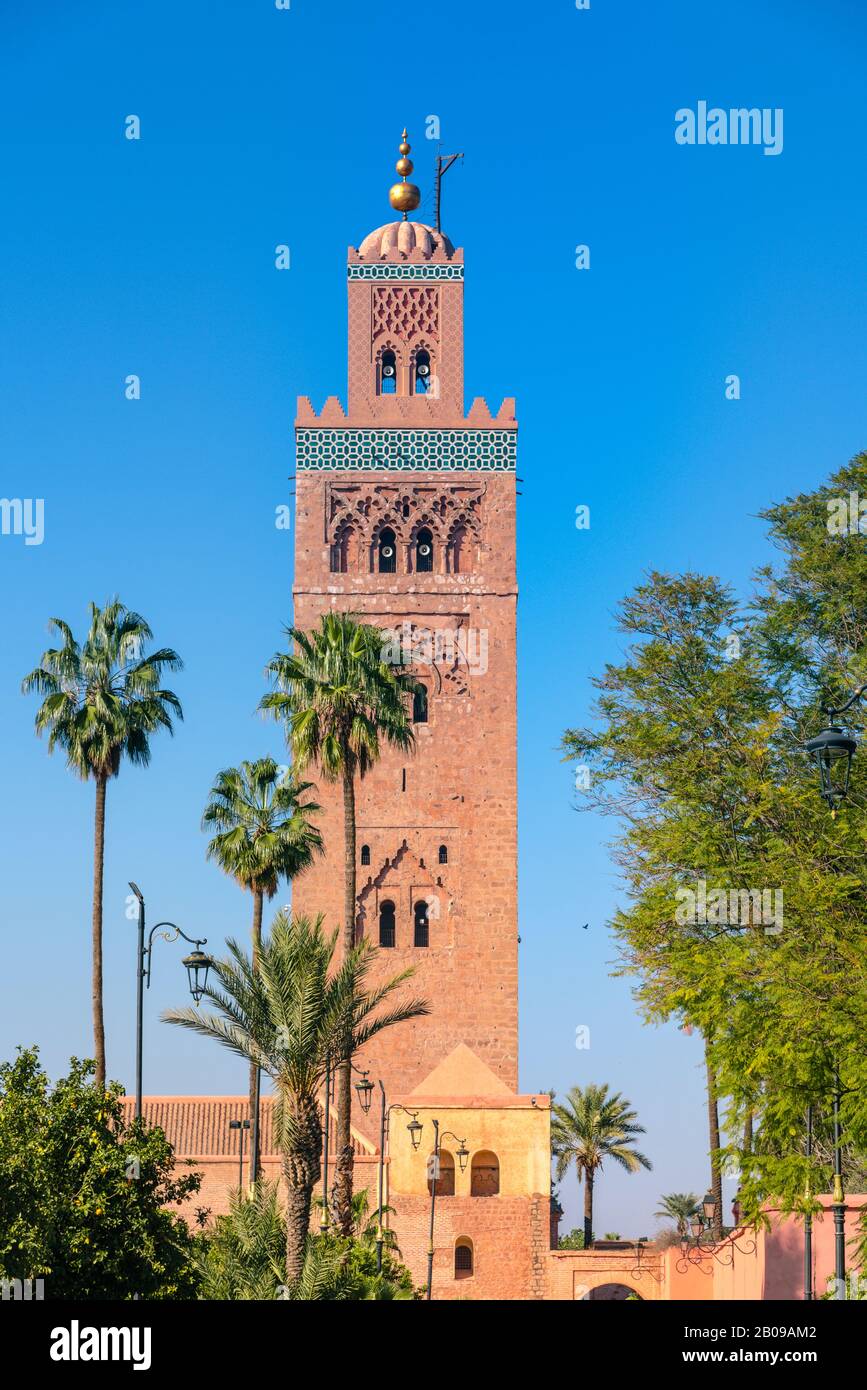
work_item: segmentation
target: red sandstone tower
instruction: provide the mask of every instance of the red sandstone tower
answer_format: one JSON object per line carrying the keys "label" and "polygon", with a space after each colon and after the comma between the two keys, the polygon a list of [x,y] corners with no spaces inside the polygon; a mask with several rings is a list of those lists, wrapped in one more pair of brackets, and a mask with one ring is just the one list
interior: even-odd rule
{"label": "red sandstone tower", "polygon": [[[515,402],[506,399],[494,418],[482,398],[463,413],[463,254],[442,233],[405,217],[418,202],[406,181],[392,189],[392,202],[405,216],[372,232],[348,256],[348,403],[331,396],[318,416],[307,398],[299,398],[297,421],[297,514],[294,600],[296,625],[308,629],[330,608],[351,612],[391,633],[426,692],[413,702],[414,755],[385,754],[358,792],[358,931],[383,948],[381,970],[417,969],[411,989],[430,1000],[431,1016],[388,1032],[363,1059],[393,1098],[404,1095],[463,1042],[513,1091],[517,1088],[516,716]],[[319,782],[326,856],[294,885],[296,911],[324,911],[332,927],[342,920],[343,821],[340,787]],[[403,145],[398,173],[413,171]]]}

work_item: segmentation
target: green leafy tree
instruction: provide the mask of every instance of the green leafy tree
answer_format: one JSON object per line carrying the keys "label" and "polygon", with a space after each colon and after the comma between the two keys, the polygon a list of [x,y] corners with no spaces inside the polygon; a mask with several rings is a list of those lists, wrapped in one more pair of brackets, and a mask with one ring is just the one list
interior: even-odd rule
{"label": "green leafy tree", "polygon": [[321,1175],[322,1119],[319,1099],[328,1057],[350,1055],[384,1030],[429,1011],[424,1001],[412,997],[398,1003],[392,998],[414,973],[408,969],[368,989],[367,983],[377,952],[366,940],[355,946],[335,965],[337,934],[325,935],[321,919],[293,918],[282,910],[275,918],[269,937],[262,941],[257,972],[239,944],[229,941],[229,959],[214,962],[213,977],[203,994],[217,1009],[209,1014],[194,1008],[165,1012],[163,1019],[211,1038],[262,1068],[275,1086],[275,1140],[281,1156],[286,1195],[286,1274],[289,1285],[299,1279],[310,1221],[313,1190]]}
{"label": "green leafy tree", "polygon": [[[290,772],[283,772],[270,756],[221,771],[216,778],[203,817],[203,827],[214,832],[206,854],[253,897],[252,954],[253,970],[258,968],[264,899],[273,899],[282,880],[291,880],[308,867],[323,847],[321,836],[312,819],[321,808],[307,796],[314,789],[311,783],[299,780]],[[253,1132],[250,1154],[250,1180],[254,1182],[259,1172],[258,1133],[258,1068],[250,1063],[249,1101]]]}
{"label": "green leafy tree", "polygon": [[93,1084],[93,1063],[71,1060],[69,1073],[52,1086],[34,1049],[20,1050],[15,1060],[0,1065],[0,1276],[4,1279],[42,1279],[47,1300],[170,1299],[194,1297],[198,1286],[194,1241],[183,1218],[166,1208],[187,1201],[200,1188],[201,1176],[191,1172],[176,1176],[173,1151],[160,1128],[124,1127],[119,1085],[106,1088]]}
{"label": "green leafy tree", "polygon": [[[276,688],[262,699],[262,707],[283,723],[294,763],[301,771],[315,765],[327,781],[338,781],[342,784],[344,823],[344,906],[341,948],[345,956],[354,946],[357,908],[356,879],[356,784],[379,759],[384,744],[406,752],[413,747],[413,735],[407,711],[407,696],[419,687],[416,680],[383,658],[388,649],[387,635],[375,627],[359,623],[349,614],[329,613],[322,616],[319,627],[309,632],[296,628],[287,629],[290,653],[275,655],[268,668]],[[345,1236],[351,1232],[352,1216],[353,1152],[351,1140],[351,1057],[342,1056],[335,1071],[336,1149],[332,1201],[335,1224]]]}
{"label": "green leafy tree", "polygon": [[68,767],[84,779],[95,782],[92,921],[92,1012],[97,1085],[105,1086],[106,1066],[103,1008],[103,884],[107,785],[118,774],[123,759],[145,767],[150,761],[150,736],[161,728],[173,733],[172,717],[183,718],[180,702],[173,692],[160,686],[164,669],[179,670],[183,663],[174,651],[165,647],[145,654],[144,648],[153,638],[146,620],[115,599],[103,608],[90,604],[91,625],[83,644],[79,644],[66,621],[54,617],[48,626],[60,636],[62,645],[45,651],[38,666],[23,680],[23,690],[44,696],[34,722],[39,735],[47,731],[49,752],[58,747],[65,753]]}
{"label": "green leafy tree", "polygon": [[660,1197],[660,1208],[654,1213],[655,1217],[672,1221],[679,1236],[684,1236],[688,1234],[691,1220],[700,1211],[700,1199],[695,1193],[672,1193]]}
{"label": "green leafy tree", "polygon": [[634,1147],[636,1138],[645,1132],[644,1127],[637,1123],[637,1115],[620,1093],[610,1094],[608,1085],[591,1085],[582,1088],[577,1086],[570,1089],[564,1103],[555,1103],[552,1109],[552,1147],[556,1162],[556,1178],[559,1183],[574,1164],[579,1181],[584,1181],[584,1248],[590,1248],[592,1241],[594,1183],[606,1160],[611,1159],[629,1173],[651,1168],[650,1160]]}
{"label": "green leafy tree", "polygon": [[300,1272],[290,1285],[286,1283],[286,1225],[280,1204],[278,1184],[262,1180],[248,1197],[237,1190],[231,1194],[229,1214],[217,1217],[213,1227],[199,1239],[199,1258],[202,1282],[199,1297],[210,1300],[285,1300],[292,1301],[405,1300],[415,1297],[410,1274],[386,1251],[381,1275],[376,1275],[375,1246],[361,1238],[346,1239],[329,1236],[307,1237]]}
{"label": "green leafy tree", "polygon": [[[867,676],[863,537],[829,533],[829,511],[852,491],[867,493],[867,456],[862,455],[815,492],[791,500],[765,513],[784,565],[760,571],[760,591],[750,614],[741,613],[726,587],[711,577],[651,575],[621,606],[619,626],[632,640],[623,660],[597,678],[596,727],[569,731],[564,751],[593,770],[586,804],[620,818],[615,851],[631,900],[614,918],[623,969],[638,978],[636,996],[649,1019],[675,1018],[702,1030],[706,1049],[709,1099],[725,1101],[728,1143],[711,1138],[715,1195],[721,1160],[730,1156],[741,1172],[740,1201],[746,1219],[756,1220],[769,1197],[791,1210],[803,1209],[829,1182],[829,1108],[834,1088],[840,1084],[845,1164],[860,1172],[867,1134],[865,1058],[860,1025],[867,1001],[864,847],[866,832],[863,773],[856,757],[850,796],[833,819],[821,799],[803,744],[823,722],[820,705],[838,703]],[[714,906],[701,917],[684,915],[684,899],[701,879]],[[805,1155],[804,1113],[814,1104],[815,1140],[812,1160]],[[765,915],[763,891],[785,906],[779,922]]]}

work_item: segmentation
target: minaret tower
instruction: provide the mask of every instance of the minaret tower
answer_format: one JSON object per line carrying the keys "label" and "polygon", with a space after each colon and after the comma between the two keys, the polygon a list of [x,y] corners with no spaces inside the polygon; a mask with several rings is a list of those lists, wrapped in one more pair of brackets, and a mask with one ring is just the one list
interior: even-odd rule
{"label": "minaret tower", "polygon": [[[358,787],[358,932],[382,947],[380,970],[416,967],[412,990],[430,1000],[431,1016],[389,1031],[364,1056],[372,1076],[384,1079],[390,1099],[404,1095],[463,1042],[513,1091],[517,1086],[516,712],[515,413],[511,398],[493,416],[482,398],[465,415],[463,387],[463,255],[442,232],[408,218],[420,200],[405,131],[390,201],[399,218],[374,230],[348,253],[348,395],[346,408],[331,395],[318,415],[307,397],[298,399],[294,622],[312,628],[326,610],[346,611],[398,635],[425,690],[413,703],[415,754],[388,752]],[[319,782],[326,856],[294,884],[296,910],[326,913],[329,925],[341,922],[343,833],[340,788]]]}

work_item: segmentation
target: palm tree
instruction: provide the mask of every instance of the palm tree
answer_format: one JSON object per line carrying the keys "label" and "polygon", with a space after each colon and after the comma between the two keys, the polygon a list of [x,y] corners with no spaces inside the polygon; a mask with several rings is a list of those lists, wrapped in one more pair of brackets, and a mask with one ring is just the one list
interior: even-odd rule
{"label": "palm tree", "polygon": [[408,969],[369,989],[365,985],[377,952],[366,940],[353,947],[335,967],[338,932],[326,936],[321,919],[293,918],[283,909],[276,915],[270,934],[261,944],[257,972],[238,943],[229,941],[229,959],[214,962],[213,971],[219,984],[208,984],[203,995],[216,1007],[216,1013],[202,1013],[196,1008],[167,1011],[162,1018],[213,1039],[263,1068],[275,1086],[275,1135],[287,1197],[286,1275],[290,1285],[300,1276],[309,1228],[313,1190],[321,1174],[322,1118],[319,1102],[328,1056],[350,1056],[384,1029],[429,1012],[426,1002],[416,998],[391,1003],[391,997],[414,973]]}
{"label": "palm tree", "polygon": [[673,1193],[660,1197],[660,1209],[654,1213],[655,1218],[669,1219],[674,1222],[678,1235],[682,1237],[688,1234],[689,1224],[693,1217],[700,1211],[700,1199],[695,1193]]}
{"label": "palm tree", "polygon": [[552,1108],[552,1148],[557,1161],[556,1176],[561,1181],[574,1161],[579,1182],[583,1176],[585,1187],[584,1214],[585,1249],[592,1246],[593,1193],[596,1174],[601,1171],[605,1159],[612,1158],[630,1174],[641,1168],[651,1169],[651,1161],[633,1147],[635,1137],[645,1132],[644,1127],[636,1123],[637,1115],[619,1092],[610,1096],[608,1086],[589,1085],[583,1088],[576,1086],[569,1091],[564,1104],[555,1104]]}
{"label": "palm tree", "polygon": [[[202,820],[203,827],[217,832],[208,844],[207,855],[253,896],[252,961],[254,972],[258,967],[264,898],[273,899],[282,878],[291,880],[308,866],[323,847],[321,836],[310,819],[321,809],[315,802],[304,799],[314,786],[282,771],[271,757],[224,770],[217,775]],[[249,1158],[251,1183],[259,1177],[259,1069],[251,1062],[249,1084],[250,1117],[253,1127]]]}
{"label": "palm tree", "polygon": [[[406,695],[418,689],[418,682],[383,659],[387,635],[375,627],[358,623],[352,615],[329,613],[321,616],[319,628],[309,632],[289,627],[290,653],[275,655],[267,668],[277,688],[262,699],[261,706],[283,722],[294,762],[302,770],[315,763],[326,780],[342,782],[344,818],[344,901],[342,949],[346,956],[354,945],[356,916],[356,782],[378,761],[383,742],[403,751],[413,748],[413,735],[406,708]],[[351,1058],[344,1055],[336,1068],[336,1159],[331,1199],[336,1227],[345,1235],[350,1235],[352,1220],[353,1152],[351,1142]]]}
{"label": "palm tree", "polygon": [[80,646],[67,623],[57,617],[50,620],[49,630],[59,635],[63,645],[47,650],[22,684],[23,693],[35,691],[44,696],[34,722],[38,733],[48,732],[48,750],[63,749],[69,767],[83,779],[95,781],[95,810],[92,915],[92,1006],[96,1086],[105,1086],[106,1066],[103,1009],[103,967],[102,934],[106,795],[108,782],[118,775],[123,758],[145,767],[150,761],[150,735],[161,728],[173,733],[172,716],[184,717],[176,694],[159,686],[164,668],[179,670],[183,663],[173,650],[165,648],[144,655],[142,646],[152,640],[152,632],[144,618],[114,599],[101,609],[91,602],[89,632]]}

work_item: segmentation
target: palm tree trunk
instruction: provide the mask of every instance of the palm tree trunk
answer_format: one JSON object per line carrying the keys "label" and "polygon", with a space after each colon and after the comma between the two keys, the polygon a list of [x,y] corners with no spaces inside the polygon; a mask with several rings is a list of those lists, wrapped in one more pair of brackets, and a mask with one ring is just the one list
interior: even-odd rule
{"label": "palm tree trunk", "polygon": [[593,1241],[593,1189],[594,1175],[592,1169],[585,1169],[584,1176],[584,1247],[586,1251],[592,1247]]}
{"label": "palm tree trunk", "polygon": [[[250,1121],[249,1180],[252,1185],[261,1174],[259,1121],[260,1115],[260,1070],[256,1063],[251,1062],[249,1076],[249,1111]],[[252,964],[253,971],[257,974],[261,944],[263,909],[263,890],[254,883],[253,887]]]}
{"label": "palm tree trunk", "polygon": [[321,1118],[318,1104],[315,1100],[309,1105],[304,1105],[302,1114],[296,1116],[298,1122],[292,1148],[283,1149],[282,1170],[287,1197],[286,1216],[287,1241],[286,1250],[286,1274],[288,1283],[294,1283],[300,1275],[303,1264],[305,1246],[309,1232],[313,1192],[321,1174],[320,1158],[322,1139]]}
{"label": "palm tree trunk", "polygon": [[705,1048],[709,1134],[711,1161],[711,1181],[710,1188],[716,1207],[716,1220],[713,1232],[715,1238],[719,1238],[722,1222],[722,1174],[717,1154],[721,1146],[718,1106],[715,1076],[706,1041]]}
{"label": "palm tree trunk", "polygon": [[105,1088],[106,1074],[105,1036],[103,1008],[103,946],[102,941],[105,826],[105,813],[107,782],[106,776],[98,776],[96,780],[92,916],[92,1010],[95,1060],[96,1064],[95,1084],[99,1088]]}
{"label": "palm tree trunk", "polygon": [[[335,1078],[336,1126],[336,1150],[335,1173],[331,1195],[332,1217],[336,1227],[345,1237],[352,1234],[353,1157],[351,1138],[351,1058],[344,1058],[337,1064]],[[356,893],[356,852],[355,795],[354,776],[348,747],[343,748],[344,859],[344,905],[342,941],[344,959],[355,943]]]}

